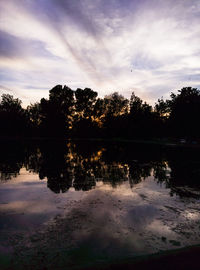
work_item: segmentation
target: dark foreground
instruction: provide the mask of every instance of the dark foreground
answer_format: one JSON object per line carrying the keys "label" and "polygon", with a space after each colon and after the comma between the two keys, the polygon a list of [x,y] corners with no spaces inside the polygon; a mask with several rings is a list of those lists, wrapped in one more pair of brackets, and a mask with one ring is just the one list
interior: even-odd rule
{"label": "dark foreground", "polygon": [[[194,247],[189,247],[181,249],[171,251],[163,252],[156,254],[145,256],[141,256],[133,259],[129,259],[112,262],[102,263],[97,264],[99,265],[93,265],[88,267],[86,266],[80,267],[72,266],[73,269],[98,270],[112,270],[110,269],[116,270],[125,269],[127,270],[138,269],[142,270],[151,269],[155,270],[160,269],[164,270],[173,269],[185,270],[192,269],[190,270],[200,269],[200,264],[199,260],[200,252],[200,246],[192,246]],[[21,267],[16,267],[10,266],[9,259],[8,257],[3,257],[0,261],[0,266],[2,270],[12,270],[21,269]],[[52,269],[71,269],[67,266],[63,265],[56,268],[52,268],[41,266],[41,268],[37,266],[37,269],[45,270]],[[29,265],[26,269],[34,269],[34,266]]]}
{"label": "dark foreground", "polygon": [[98,269],[98,270],[125,269],[129,270],[136,269],[141,269],[139,270],[148,269],[164,269],[162,270],[175,269],[183,270],[190,269],[200,269],[200,264],[199,260],[200,252],[200,248],[199,246],[195,246],[193,247],[189,247],[182,249],[173,251],[169,251],[161,253],[146,256],[138,257],[134,259],[131,259],[118,262],[112,263],[105,265],[101,265],[93,267],[87,268],[87,270]]}

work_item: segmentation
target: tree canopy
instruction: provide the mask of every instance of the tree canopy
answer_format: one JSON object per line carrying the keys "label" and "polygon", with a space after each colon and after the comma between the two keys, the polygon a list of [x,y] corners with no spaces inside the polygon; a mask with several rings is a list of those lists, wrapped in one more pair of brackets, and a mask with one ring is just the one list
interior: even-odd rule
{"label": "tree canopy", "polygon": [[192,139],[200,138],[200,127],[198,123],[198,118],[200,114],[200,92],[197,88],[185,87],[175,93],[173,91],[168,99],[159,98],[154,107],[144,101],[133,92],[129,100],[117,92],[115,92],[102,98],[98,98],[98,93],[89,88],[73,90],[67,86],[57,85],[50,90],[48,99],[43,98],[38,102],[29,105],[26,109],[22,108],[22,101],[8,94],[2,94],[0,105],[0,120],[1,136],[34,136],[79,138],[84,137],[91,138],[96,137],[111,138],[115,137],[138,138],[157,138],[168,137]]}

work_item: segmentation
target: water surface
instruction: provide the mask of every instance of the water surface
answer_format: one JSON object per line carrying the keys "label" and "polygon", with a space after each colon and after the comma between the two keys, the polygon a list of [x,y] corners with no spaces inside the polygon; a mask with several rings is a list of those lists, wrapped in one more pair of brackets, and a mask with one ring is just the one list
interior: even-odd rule
{"label": "water surface", "polygon": [[178,148],[166,148],[154,146],[122,143],[84,142],[51,142],[27,143],[12,143],[8,145],[2,144],[0,158],[0,210],[1,252],[6,253],[17,250],[23,253],[30,249],[35,262],[34,252],[39,249],[46,253],[51,253],[50,249],[64,251],[68,256],[68,261],[72,267],[74,262],[81,265],[87,260],[95,262],[112,258],[129,257],[193,245],[200,243],[200,165],[199,150]]}

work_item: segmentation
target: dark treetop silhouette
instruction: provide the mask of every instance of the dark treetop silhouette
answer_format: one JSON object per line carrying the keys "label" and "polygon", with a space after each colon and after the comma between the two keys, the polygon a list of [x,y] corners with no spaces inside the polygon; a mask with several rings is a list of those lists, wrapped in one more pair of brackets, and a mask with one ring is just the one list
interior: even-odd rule
{"label": "dark treetop silhouette", "polygon": [[188,87],[182,88],[177,94],[171,93],[170,100],[159,99],[154,108],[132,93],[130,100],[123,97],[116,92],[103,98],[97,98],[98,94],[89,88],[73,90],[66,86],[57,85],[49,91],[49,99],[42,98],[38,103],[32,104],[25,109],[22,108],[21,101],[8,94],[3,94],[0,105],[0,122],[1,136],[6,137],[53,137],[76,138],[113,138],[115,137],[132,139],[137,138],[147,139],[152,138],[164,138],[168,137],[177,138],[183,138],[189,140],[195,140],[200,137],[200,126],[198,123],[198,118],[200,114],[200,92],[197,88]]}

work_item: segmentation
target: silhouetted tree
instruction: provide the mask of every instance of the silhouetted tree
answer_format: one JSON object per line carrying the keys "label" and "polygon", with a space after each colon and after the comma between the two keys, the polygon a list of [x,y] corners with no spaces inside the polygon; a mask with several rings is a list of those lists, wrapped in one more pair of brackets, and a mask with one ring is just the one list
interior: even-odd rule
{"label": "silhouetted tree", "polygon": [[157,138],[172,137],[185,138],[189,141],[200,137],[200,127],[198,124],[198,116],[200,112],[200,92],[197,88],[187,87],[180,89],[177,94],[171,93],[170,99],[165,100],[161,97],[153,108],[132,92],[130,101],[121,95],[115,92],[102,98],[97,98],[97,93],[89,88],[81,89],[79,88],[75,91],[66,86],[58,85],[49,90],[49,99],[42,98],[40,102],[28,106],[26,110],[22,108],[21,101],[8,94],[3,94],[0,104],[0,122],[1,136],[34,136],[57,137],[82,137],[86,138],[103,137],[111,138],[115,137],[128,138]]}
{"label": "silhouetted tree", "polygon": [[116,92],[112,94],[104,97],[104,117],[103,121],[104,125],[105,133],[107,137],[118,137],[122,136],[123,138],[124,131],[128,128],[127,117],[128,112],[129,108],[129,101],[121,95]]}
{"label": "silhouetted tree", "polygon": [[34,136],[39,136],[40,134],[40,126],[42,122],[43,118],[42,117],[41,107],[41,103],[37,102],[37,103],[28,105],[26,110],[30,121],[31,135]]}
{"label": "silhouetted tree", "polygon": [[12,136],[27,135],[29,130],[29,119],[26,112],[22,107],[21,105],[22,101],[17,98],[15,99],[12,95],[6,94],[2,94],[2,99],[0,105],[0,123],[1,135],[6,135],[12,137]]}
{"label": "silhouetted tree", "polygon": [[190,87],[185,87],[178,91],[178,93],[176,94],[172,92],[170,96],[171,99],[164,100],[160,98],[155,106],[155,111],[159,114],[161,119],[165,121],[166,133],[172,137],[195,138],[200,136],[200,128],[198,124],[198,116],[200,112],[200,92],[198,89]]}
{"label": "silhouetted tree", "polygon": [[95,104],[96,102],[97,92],[94,91],[89,88],[82,89],[78,88],[75,92],[75,113],[74,117],[73,130],[72,132],[73,136],[78,137],[98,137],[98,125],[95,120],[94,111]]}
{"label": "silhouetted tree", "polygon": [[94,121],[96,121],[100,127],[102,127],[105,116],[105,106],[106,108],[105,104],[104,99],[100,98],[98,98],[95,103],[93,110],[93,114],[92,114]]}
{"label": "silhouetted tree", "polygon": [[176,94],[172,93],[170,97],[171,97],[170,108],[170,121],[171,127],[175,134],[179,136],[190,138],[200,137],[200,133],[199,119],[200,111],[200,91],[195,88],[187,87],[180,89],[179,91],[178,89],[178,94]]}
{"label": "silhouetted tree", "polygon": [[52,136],[66,136],[69,132],[72,127],[73,116],[74,108],[74,92],[70,88],[66,86],[62,87],[61,85],[57,85],[49,91],[49,100],[45,99],[41,99],[40,104],[36,105],[37,106],[31,108],[32,111],[35,110],[37,111],[39,118],[37,122],[40,127],[41,134],[51,137]]}
{"label": "silhouetted tree", "polygon": [[164,99],[162,98],[160,99],[158,99],[158,101],[155,105],[155,112],[157,112],[161,118],[165,119],[169,117],[171,110],[171,101],[169,100],[164,101]]}
{"label": "silhouetted tree", "polygon": [[98,96],[97,92],[94,91],[89,88],[82,89],[78,88],[75,92],[75,99],[76,97],[75,106],[75,110],[78,117],[78,119],[83,118],[91,118],[93,114],[93,111],[96,100],[97,94]]}
{"label": "silhouetted tree", "polygon": [[111,116],[113,117],[128,113],[128,107],[129,103],[128,99],[124,98],[123,96],[116,92],[113,93],[113,94],[105,96],[104,100],[105,106],[105,112],[106,116],[110,117]]}
{"label": "silhouetted tree", "polygon": [[150,138],[156,136],[157,136],[156,131],[155,125],[156,121],[156,115],[153,110],[152,106],[151,106],[145,102],[144,102],[138,97],[133,92],[131,96],[130,102],[130,106],[129,123],[130,123],[129,136],[134,137],[140,137],[144,138],[148,137]]}

